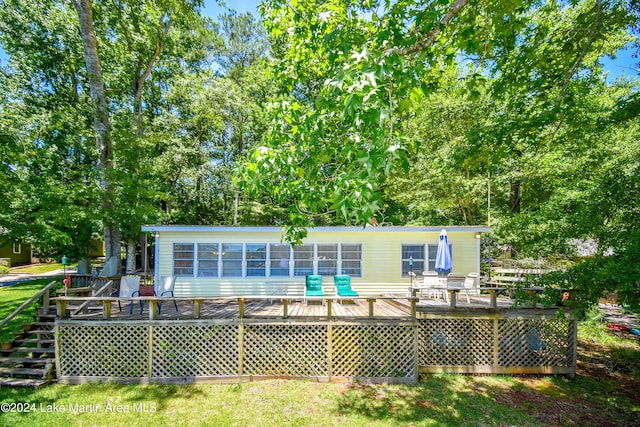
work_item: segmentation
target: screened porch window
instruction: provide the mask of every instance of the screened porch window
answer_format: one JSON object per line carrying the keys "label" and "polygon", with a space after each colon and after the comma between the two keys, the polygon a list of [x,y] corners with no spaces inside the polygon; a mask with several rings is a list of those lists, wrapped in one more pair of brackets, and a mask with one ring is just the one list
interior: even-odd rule
{"label": "screened porch window", "polygon": [[[425,245],[402,245],[402,277],[408,277],[411,270],[416,274],[420,274],[424,271],[425,263]],[[411,267],[410,263],[411,257],[413,260],[413,267]]]}
{"label": "screened porch window", "polygon": [[246,277],[266,277],[266,244],[246,244],[246,262],[247,264]]}
{"label": "screened porch window", "polygon": [[[427,263],[428,267],[428,271],[435,271],[435,267],[437,252],[438,245],[436,244],[429,244],[428,247],[428,261]],[[453,254],[452,246],[450,243],[449,246],[452,256]],[[414,267],[415,269],[415,264]]]}
{"label": "screened porch window", "polygon": [[269,249],[270,273],[270,277],[290,277],[290,270],[291,248],[289,244],[270,244]]}
{"label": "screened porch window", "polygon": [[313,263],[314,259],[314,244],[303,244],[295,247],[294,252],[294,276],[303,276],[310,275],[314,274],[314,267]]}
{"label": "screened porch window", "polygon": [[222,244],[222,277],[242,277],[243,275],[242,267],[243,257],[243,243],[236,243],[232,244]]}
{"label": "screened porch window", "polygon": [[338,258],[338,244],[318,244],[317,247],[318,271],[319,275],[331,276],[337,274]]}
{"label": "screened porch window", "polygon": [[219,244],[215,243],[213,244],[198,244],[198,277],[218,277]]}
{"label": "screened porch window", "polygon": [[341,244],[341,274],[360,277],[362,274],[361,262],[362,263],[362,244]]}
{"label": "screened porch window", "polygon": [[194,272],[194,244],[174,243],[173,248],[173,274],[177,276],[183,276],[187,275],[193,276]]}

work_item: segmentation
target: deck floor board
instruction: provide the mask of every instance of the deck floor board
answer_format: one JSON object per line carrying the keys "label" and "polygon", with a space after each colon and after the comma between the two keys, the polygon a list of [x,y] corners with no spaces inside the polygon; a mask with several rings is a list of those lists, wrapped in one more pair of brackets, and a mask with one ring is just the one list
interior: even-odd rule
{"label": "deck floor board", "polygon": [[[200,319],[231,319],[239,317],[240,304],[236,298],[204,299],[201,304]],[[245,318],[283,318],[283,302],[281,298],[265,299],[253,299],[247,298],[245,305]],[[409,317],[411,308],[406,294],[389,294],[384,297],[396,297],[392,300],[384,299],[376,300],[374,307],[374,317]],[[289,299],[288,310],[288,317],[327,318],[327,302],[313,301],[305,302],[302,297],[294,297]],[[340,301],[333,300],[331,304],[332,317],[369,317],[369,305],[366,298]],[[158,320],[194,319],[194,304],[188,301],[177,301],[178,311],[174,308],[173,301],[167,299],[162,305]],[[112,309],[111,320],[147,320],[149,316],[149,305],[145,304],[140,314],[140,304],[134,304],[133,313],[129,314],[129,304],[123,304],[121,311],[116,304]],[[489,309],[488,295],[472,295],[468,304],[466,300],[466,296],[463,294],[459,296],[457,304],[459,309]],[[428,298],[420,298],[416,305],[417,311],[450,310],[449,304],[443,300]],[[73,315],[73,319],[86,319],[97,320],[102,318],[102,310],[91,310],[87,313]],[[498,309],[507,309],[513,306],[513,300],[505,297],[499,297],[498,302]]]}

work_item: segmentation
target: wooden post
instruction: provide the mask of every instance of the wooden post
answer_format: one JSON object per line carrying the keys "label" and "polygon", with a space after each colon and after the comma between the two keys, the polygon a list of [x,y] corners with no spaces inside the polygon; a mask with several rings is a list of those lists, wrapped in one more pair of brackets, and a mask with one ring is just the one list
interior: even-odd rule
{"label": "wooden post", "polygon": [[54,333],[55,347],[55,360],[56,370],[58,377],[62,376],[63,374],[61,360],[61,353],[60,332],[59,325],[55,324],[53,329]]}
{"label": "wooden post", "polygon": [[50,298],[50,294],[48,289],[44,292],[43,296],[43,300],[42,305],[43,303],[44,314],[48,314],[49,312]]}
{"label": "wooden post", "polygon": [[497,291],[492,289],[493,290],[489,290],[490,296],[490,306],[492,309],[496,309],[497,307]]}
{"label": "wooden post", "polygon": [[494,373],[499,365],[499,319],[493,319],[493,365]]}
{"label": "wooden post", "polygon": [[332,301],[333,300],[329,299],[326,301],[327,305],[327,316],[330,320],[332,316]]}
{"label": "wooden post", "polygon": [[327,324],[327,364],[328,362],[327,370],[329,379],[330,381],[333,374],[333,361],[332,340],[333,342],[332,335],[332,325],[329,321]]}
{"label": "wooden post", "polygon": [[194,305],[194,317],[195,319],[199,319],[201,314],[201,304],[202,300],[192,300],[192,302]]}
{"label": "wooden post", "polygon": [[244,348],[244,323],[241,321],[238,326],[238,376],[243,376],[243,370]]}
{"label": "wooden post", "polygon": [[411,312],[411,316],[414,320],[416,317],[416,302],[417,298],[412,298],[410,300]]}
{"label": "wooden post", "polygon": [[[154,328],[152,322],[148,327],[148,341],[147,364],[147,375],[150,379],[153,375],[153,330]],[[150,310],[151,312],[151,307]]]}
{"label": "wooden post", "polygon": [[578,332],[578,326],[577,319],[573,316],[571,316],[569,332],[571,336],[572,347],[571,352],[572,352],[571,371],[569,375],[570,380],[575,378],[577,366],[577,354]]}
{"label": "wooden post", "polygon": [[155,320],[157,317],[157,311],[158,307],[157,305],[158,301],[156,300],[150,300],[149,303],[149,320]]}
{"label": "wooden post", "polygon": [[454,309],[457,307],[457,290],[454,290],[450,289],[446,291],[449,292],[450,300],[450,306],[453,310]]}
{"label": "wooden post", "polygon": [[239,316],[240,318],[244,318],[245,316],[245,298],[238,298],[239,308]]}
{"label": "wooden post", "polygon": [[112,301],[108,300],[109,301],[102,301],[103,309],[103,319],[108,319],[111,317],[111,313]]}
{"label": "wooden post", "polygon": [[376,299],[374,298],[367,298],[368,303],[369,307],[369,317],[373,317],[374,315],[374,305],[376,301]]}
{"label": "wooden post", "polygon": [[288,305],[290,300],[286,298],[282,300],[283,304],[283,317],[286,318],[288,317]]}
{"label": "wooden post", "polygon": [[66,301],[58,300],[56,301],[57,309],[57,316],[62,319],[66,317]]}

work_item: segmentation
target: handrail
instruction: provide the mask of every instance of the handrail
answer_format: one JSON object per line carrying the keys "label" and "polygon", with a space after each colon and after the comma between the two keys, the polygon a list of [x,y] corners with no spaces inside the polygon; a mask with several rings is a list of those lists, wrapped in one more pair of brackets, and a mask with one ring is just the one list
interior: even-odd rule
{"label": "handrail", "polygon": [[52,281],[45,287],[26,301],[12,313],[0,323],[0,329],[4,327],[10,321],[23,311],[39,298],[46,293],[48,295],[49,290],[58,283],[56,281]]}
{"label": "handrail", "polygon": [[[94,296],[98,297],[108,288],[113,285],[113,280],[109,280],[105,285],[96,292],[95,292]],[[92,302],[91,300],[87,300],[78,307],[71,315],[75,315],[79,313],[85,308]]]}
{"label": "handrail", "polygon": [[[59,317],[67,317],[68,315],[66,308],[67,303],[77,301],[82,301],[87,302],[91,301],[103,304],[103,318],[108,319],[111,315],[111,304],[115,302],[141,302],[149,304],[149,319],[152,320],[156,319],[158,310],[157,311],[158,304],[169,299],[179,301],[191,302],[194,306],[194,318],[199,318],[200,314],[200,307],[202,302],[210,300],[217,300],[236,301],[239,306],[239,317],[243,319],[246,302],[252,300],[261,300],[282,299],[283,303],[283,317],[288,318],[288,306],[291,301],[295,299],[304,299],[308,301],[325,301],[327,309],[327,315],[330,319],[332,315],[331,307],[332,303],[345,299],[345,297],[337,296],[311,297],[306,297],[303,295],[289,296],[251,296],[247,297],[237,296],[229,296],[225,297],[217,296],[164,297],[155,296],[133,297],[69,297],[71,296],[58,297],[51,299],[56,303]],[[347,299],[358,300],[366,300],[369,306],[369,317],[374,317],[374,303],[378,300],[397,300],[399,297],[369,296],[360,296],[358,297],[350,297]],[[415,319],[417,298],[409,296],[405,298],[410,302],[410,316]]]}

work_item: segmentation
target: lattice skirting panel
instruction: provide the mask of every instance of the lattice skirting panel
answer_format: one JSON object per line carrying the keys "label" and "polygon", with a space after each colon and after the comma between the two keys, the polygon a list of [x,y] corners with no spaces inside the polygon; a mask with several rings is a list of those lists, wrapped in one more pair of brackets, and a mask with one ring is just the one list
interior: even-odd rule
{"label": "lattice skirting panel", "polygon": [[576,341],[577,325],[575,319],[538,316],[521,317],[497,316],[473,317],[434,317],[418,320],[419,350],[419,363],[421,372],[491,373],[500,374],[563,374],[574,375],[576,364]]}
{"label": "lattice skirting panel", "polygon": [[417,381],[416,323],[412,321],[377,321],[359,320],[351,322],[269,321],[270,320],[229,320],[137,321],[94,321],[60,320],[56,322],[56,334],[58,381],[62,383],[80,383],[88,381],[144,382],[163,382],[178,383],[202,381],[223,382],[234,382],[276,377],[311,378],[324,381],[357,379],[374,381],[413,382]]}

